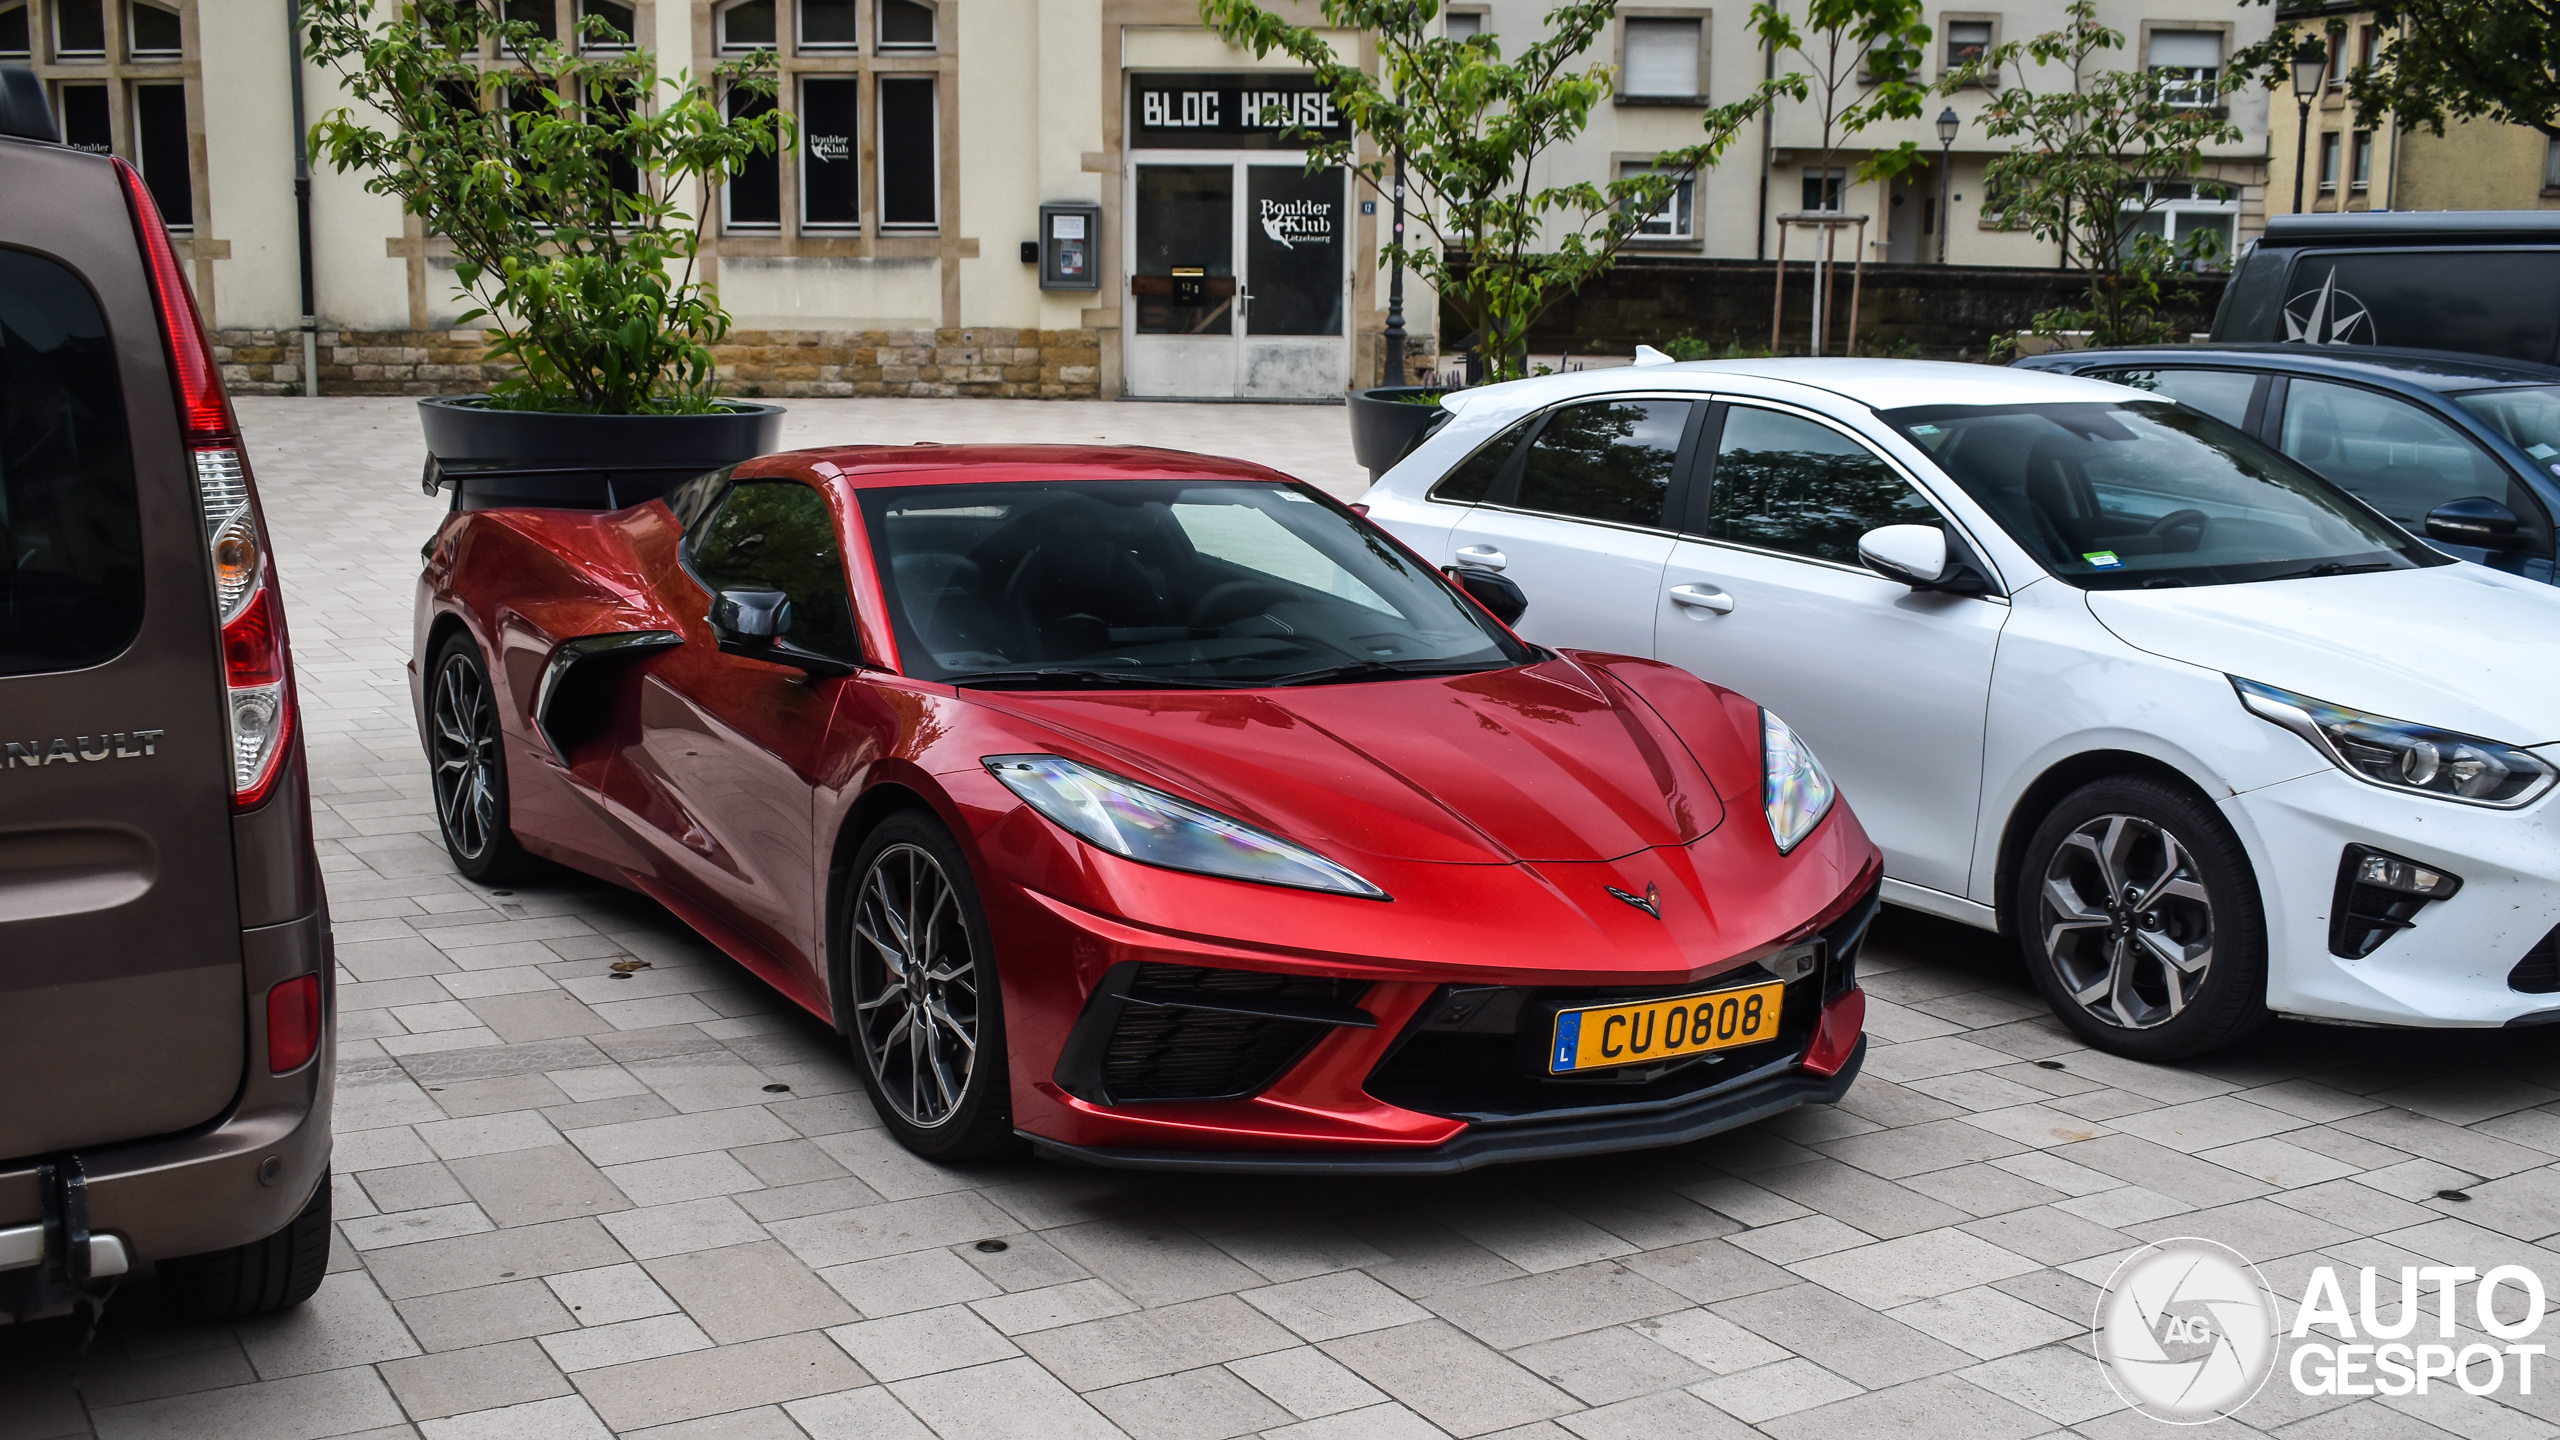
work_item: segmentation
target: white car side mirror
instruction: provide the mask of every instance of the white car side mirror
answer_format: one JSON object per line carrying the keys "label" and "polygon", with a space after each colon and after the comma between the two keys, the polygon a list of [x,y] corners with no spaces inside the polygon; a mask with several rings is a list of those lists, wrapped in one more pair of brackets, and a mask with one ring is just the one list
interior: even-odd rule
{"label": "white car side mirror", "polygon": [[1858,555],[1864,564],[1886,578],[1918,588],[1935,586],[1946,577],[1950,559],[1945,533],[1935,526],[1912,524],[1883,526],[1866,532],[1858,542]]}

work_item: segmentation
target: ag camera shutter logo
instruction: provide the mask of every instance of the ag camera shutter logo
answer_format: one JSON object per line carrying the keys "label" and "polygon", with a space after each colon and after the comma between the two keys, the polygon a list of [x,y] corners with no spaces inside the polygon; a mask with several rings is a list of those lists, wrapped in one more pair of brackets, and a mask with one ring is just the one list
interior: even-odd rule
{"label": "ag camera shutter logo", "polygon": [[2184,1236],[2144,1247],[2121,1264],[2103,1289],[2093,1322],[2093,1339],[2101,1371],[2118,1396],[2146,1417],[2173,1424],[2200,1424],[2230,1416],[2256,1395],[2276,1368],[2278,1313],[2272,1293],[2255,1267],[2234,1250],[2209,1240]]}

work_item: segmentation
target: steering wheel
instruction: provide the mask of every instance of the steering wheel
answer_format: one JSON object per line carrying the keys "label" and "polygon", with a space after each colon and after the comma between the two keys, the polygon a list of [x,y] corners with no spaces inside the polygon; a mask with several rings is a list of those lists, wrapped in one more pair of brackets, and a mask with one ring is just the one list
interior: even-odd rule
{"label": "steering wheel", "polygon": [[2190,507],[2172,511],[2153,522],[2144,532],[2148,536],[2167,537],[2176,532],[2193,530],[2193,539],[2182,545],[2172,546],[2172,553],[2192,552],[2200,547],[2210,524],[2210,517],[2202,510]]}
{"label": "steering wheel", "polygon": [[[1216,585],[1202,595],[1189,612],[1185,622],[1194,628],[1228,623],[1248,613],[1235,605],[1238,600],[1256,596],[1286,597],[1281,588],[1266,581],[1252,580],[1235,580]],[[1231,615],[1227,613],[1231,608],[1236,612]]]}

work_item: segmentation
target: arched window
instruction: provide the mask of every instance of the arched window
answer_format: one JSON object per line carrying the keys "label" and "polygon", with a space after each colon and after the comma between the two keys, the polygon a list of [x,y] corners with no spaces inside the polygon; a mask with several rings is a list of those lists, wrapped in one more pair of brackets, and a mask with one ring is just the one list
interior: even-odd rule
{"label": "arched window", "polygon": [[799,53],[847,53],[858,49],[857,21],[859,0],[798,0],[796,46]]}
{"label": "arched window", "polygon": [[774,48],[777,44],[775,0],[741,0],[718,14],[718,47],[721,52],[735,54]]}
{"label": "arched window", "polygon": [[[579,0],[579,47],[586,52],[612,53],[630,50],[635,32],[634,7],[612,0]],[[586,21],[599,18],[612,28],[615,37],[600,40],[588,38]]]}
{"label": "arched window", "polygon": [[29,6],[22,1],[12,5],[0,5],[0,59],[31,59],[31,30]]}
{"label": "arched window", "polygon": [[878,0],[878,49],[887,52],[931,51],[937,46],[936,13],[934,7],[920,0]]}
{"label": "arched window", "polygon": [[127,33],[129,53],[136,60],[176,59],[182,54],[182,38],[180,17],[176,7],[154,3],[150,0],[130,0]]}

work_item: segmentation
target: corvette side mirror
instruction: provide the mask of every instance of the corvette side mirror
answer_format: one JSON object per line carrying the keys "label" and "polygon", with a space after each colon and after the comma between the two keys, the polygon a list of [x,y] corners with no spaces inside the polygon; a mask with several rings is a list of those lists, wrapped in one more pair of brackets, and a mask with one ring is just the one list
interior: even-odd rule
{"label": "corvette side mirror", "polygon": [[2457,498],[2433,509],[2425,516],[2425,531],[2428,538],[2452,544],[2495,550],[2514,548],[2523,543],[2518,518],[2506,505],[2487,497]]}
{"label": "corvette side mirror", "polygon": [[789,596],[777,590],[725,590],[715,598],[706,619],[723,652],[757,655],[770,650],[788,631],[791,617]]}
{"label": "corvette side mirror", "polygon": [[1508,577],[1486,570],[1444,566],[1444,572],[1462,589],[1505,625],[1515,625],[1528,607],[1528,598],[1522,588]]}

